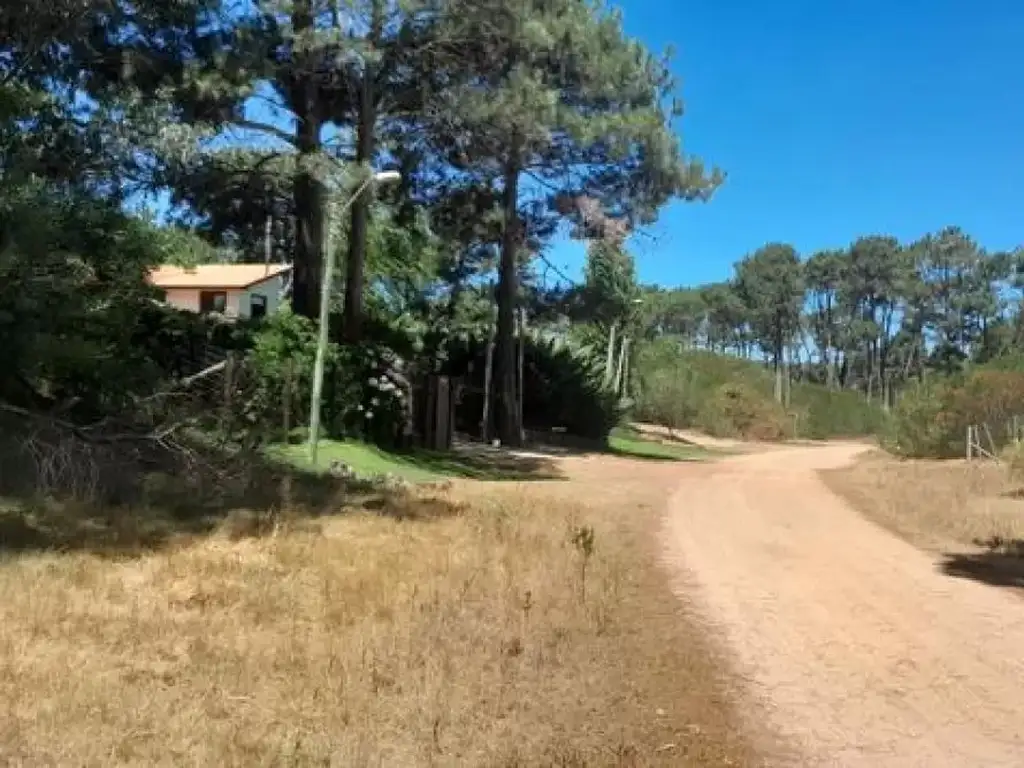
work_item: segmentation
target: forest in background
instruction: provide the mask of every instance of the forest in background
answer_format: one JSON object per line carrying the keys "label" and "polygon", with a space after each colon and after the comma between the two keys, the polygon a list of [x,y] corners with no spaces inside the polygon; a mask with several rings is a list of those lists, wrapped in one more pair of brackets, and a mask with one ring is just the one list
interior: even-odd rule
{"label": "forest in background", "polygon": [[[640,369],[646,388],[639,407],[644,416],[661,422],[694,425],[721,432],[749,431],[735,424],[735,418],[761,436],[779,437],[794,433],[810,437],[881,435],[894,447],[913,454],[962,455],[966,426],[988,424],[1005,440],[1007,427],[1024,409],[1024,388],[1017,373],[1024,323],[1021,311],[1023,252],[990,252],[960,229],[952,226],[905,244],[890,236],[864,236],[847,247],[800,256],[791,245],[767,244],[737,263],[732,280],[690,289],[645,288],[643,334],[654,341]],[[727,419],[722,412],[739,409],[743,415]],[[714,358],[717,354],[737,358],[734,363]],[[743,365],[741,361],[758,361],[762,367]]]}

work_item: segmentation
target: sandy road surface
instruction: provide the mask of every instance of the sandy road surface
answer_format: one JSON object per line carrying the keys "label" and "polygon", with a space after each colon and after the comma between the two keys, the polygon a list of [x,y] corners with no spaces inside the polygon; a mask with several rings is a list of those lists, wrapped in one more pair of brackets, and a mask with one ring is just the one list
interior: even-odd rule
{"label": "sandy road surface", "polygon": [[750,684],[752,721],[766,723],[798,751],[799,757],[777,758],[787,764],[853,766],[1024,766],[1024,601],[995,588],[942,575],[931,558],[865,520],[823,485],[815,470],[843,465],[864,449],[846,444],[826,447],[800,447],[734,457],[701,467],[688,467],[671,504],[667,525],[669,559],[690,599],[695,599],[733,652],[739,672]]}

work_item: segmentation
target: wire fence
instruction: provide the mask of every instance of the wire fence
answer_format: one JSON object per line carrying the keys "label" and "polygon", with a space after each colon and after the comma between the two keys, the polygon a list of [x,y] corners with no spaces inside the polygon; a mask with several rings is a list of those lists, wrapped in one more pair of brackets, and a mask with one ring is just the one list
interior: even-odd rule
{"label": "wire fence", "polygon": [[975,425],[969,425],[966,430],[965,449],[966,460],[984,459],[998,461],[1009,448],[1020,446],[1024,441],[1024,416],[1015,415],[999,424],[994,430],[990,424],[985,422]]}

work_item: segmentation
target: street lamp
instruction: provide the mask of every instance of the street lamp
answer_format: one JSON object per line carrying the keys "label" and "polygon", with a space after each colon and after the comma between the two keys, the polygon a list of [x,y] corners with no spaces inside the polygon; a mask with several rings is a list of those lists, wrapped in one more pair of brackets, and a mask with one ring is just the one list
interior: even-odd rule
{"label": "street lamp", "polygon": [[[325,248],[319,314],[319,332],[313,378],[309,427],[309,451],[311,464],[316,467],[317,461],[321,404],[326,353],[329,339],[329,308],[335,264],[335,257],[330,235],[330,215],[325,217]],[[340,212],[344,214],[366,189],[372,185],[378,186],[399,182],[402,175],[394,169],[375,173],[367,178],[346,201]]]}

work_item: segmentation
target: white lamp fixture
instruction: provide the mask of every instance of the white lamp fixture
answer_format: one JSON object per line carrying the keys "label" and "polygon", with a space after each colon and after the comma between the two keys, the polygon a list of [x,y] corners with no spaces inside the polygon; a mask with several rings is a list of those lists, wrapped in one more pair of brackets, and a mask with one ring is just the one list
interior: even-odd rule
{"label": "white lamp fixture", "polygon": [[376,185],[382,185],[396,183],[401,180],[401,174],[396,170],[388,170],[374,173],[372,180]]}

